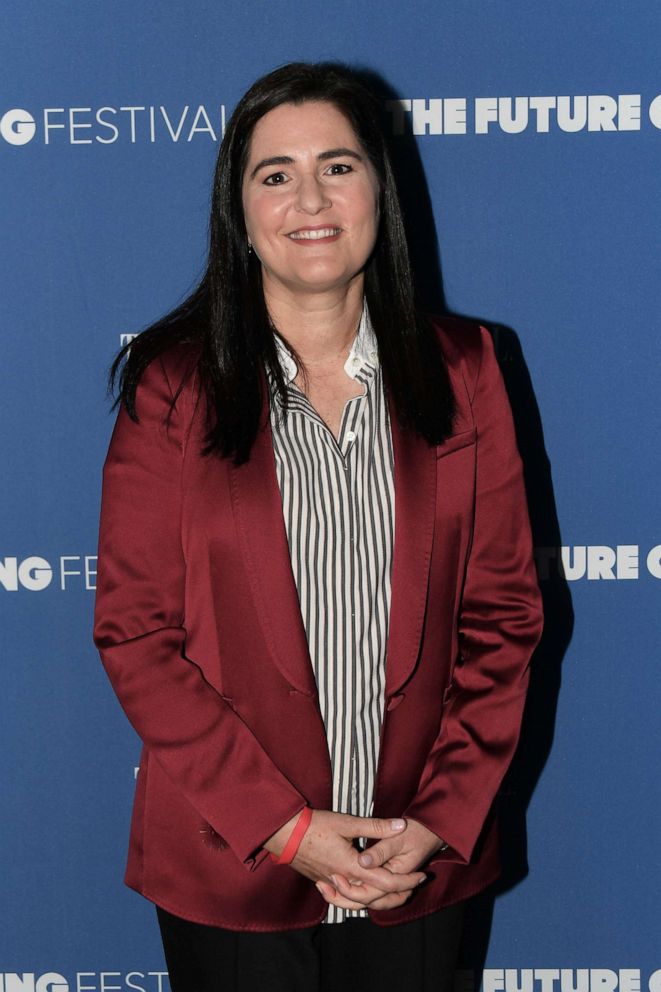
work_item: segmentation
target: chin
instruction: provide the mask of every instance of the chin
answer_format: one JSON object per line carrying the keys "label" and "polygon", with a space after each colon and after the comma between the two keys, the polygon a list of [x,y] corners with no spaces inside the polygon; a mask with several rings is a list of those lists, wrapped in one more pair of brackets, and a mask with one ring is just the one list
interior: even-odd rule
{"label": "chin", "polygon": [[319,259],[309,259],[306,264],[293,267],[287,271],[267,269],[270,283],[274,287],[279,285],[294,293],[327,292],[349,287],[354,280],[363,272],[365,262],[362,266],[354,264],[350,265],[333,263],[329,260]]}
{"label": "chin", "polygon": [[291,284],[299,286],[303,289],[323,291],[349,286],[354,279],[363,271],[364,266],[347,268],[334,266],[317,266],[311,265],[292,274]]}

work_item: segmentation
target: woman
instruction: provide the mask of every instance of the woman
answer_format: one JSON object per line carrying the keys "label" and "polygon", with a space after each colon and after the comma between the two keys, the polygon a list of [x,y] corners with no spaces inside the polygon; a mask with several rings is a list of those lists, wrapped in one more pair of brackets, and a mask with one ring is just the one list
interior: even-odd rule
{"label": "woman", "polygon": [[208,268],[199,288],[183,306],[135,340],[121,370],[121,406],[104,471],[95,639],[118,698],[143,741],[126,882],[156,904],[173,989],[436,989],[450,987],[464,901],[498,876],[498,858],[493,801],[516,745],[530,659],[542,626],[523,487],[510,414],[488,334],[467,322],[444,318],[435,324],[416,314],[399,204],[375,102],[348,69],[332,64],[291,64],[256,82],[238,104],[223,139],[215,175]]}

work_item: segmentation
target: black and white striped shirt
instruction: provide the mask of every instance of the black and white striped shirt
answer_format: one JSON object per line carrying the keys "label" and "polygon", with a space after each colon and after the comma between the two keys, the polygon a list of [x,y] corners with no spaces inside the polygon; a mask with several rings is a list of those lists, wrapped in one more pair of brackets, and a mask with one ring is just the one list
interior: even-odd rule
{"label": "black and white striped shirt", "polygon": [[[391,596],[391,577],[394,531],[393,448],[376,341],[365,306],[355,341],[344,367],[347,374],[365,387],[362,394],[346,401],[337,440],[294,381],[298,369],[283,341],[276,336],[279,357],[288,387],[288,408],[285,414],[272,388],[271,421],[277,474],[293,570],[325,727],[333,775],[333,810],[360,816],[371,815],[384,703],[385,659]],[[341,922],[347,915],[365,915],[365,911],[346,911],[330,906],[326,922]]]}

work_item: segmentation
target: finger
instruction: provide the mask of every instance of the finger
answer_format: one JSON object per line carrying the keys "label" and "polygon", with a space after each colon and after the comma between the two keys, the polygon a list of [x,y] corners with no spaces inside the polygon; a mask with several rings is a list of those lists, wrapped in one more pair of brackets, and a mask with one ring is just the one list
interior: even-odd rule
{"label": "finger", "polygon": [[410,895],[405,893],[388,894],[380,897],[368,906],[354,901],[344,897],[337,893],[334,897],[326,899],[328,903],[342,909],[359,910],[363,910],[367,908],[373,909],[392,909],[402,905],[406,902]]}
{"label": "finger", "polygon": [[396,836],[402,833],[406,828],[406,820],[399,818],[391,819],[375,818],[349,817],[350,823],[348,824],[349,832],[344,836],[353,837],[366,837],[379,839],[379,838]]}
{"label": "finger", "polygon": [[363,907],[372,906],[381,901],[387,896],[396,896],[398,905],[402,901],[407,901],[413,890],[409,888],[395,893],[386,893],[372,886],[362,885],[358,888],[354,886],[344,877],[338,874],[333,874],[332,880],[338,895],[347,900],[362,904]]}
{"label": "finger", "polygon": [[344,883],[347,881],[338,879],[338,887],[336,887],[336,895],[333,900],[333,904],[346,908],[392,909],[402,905],[407,902],[412,894],[412,890],[395,893],[380,893],[377,889],[372,893],[373,897],[361,905],[351,889],[346,889]]}
{"label": "finger", "polygon": [[366,907],[362,904],[341,896],[333,886],[323,882],[319,881],[315,883],[316,887],[328,904],[336,906],[340,908],[349,909],[360,910]]}
{"label": "finger", "polygon": [[358,910],[363,910],[367,907],[363,905],[344,898],[337,894],[334,898],[326,900],[329,904],[343,909]]}
{"label": "finger", "polygon": [[336,897],[336,889],[330,884],[320,880],[315,883],[317,889],[327,902]]}
{"label": "finger", "polygon": [[402,874],[410,872],[411,866],[407,862],[405,858],[399,856],[395,856],[386,862],[383,867],[395,874]]}
{"label": "finger", "polygon": [[367,886],[360,882],[356,885],[340,874],[335,873],[330,877],[338,895],[348,900],[356,902],[362,905],[363,907],[369,905],[374,899],[384,896],[383,892],[371,886]]}
{"label": "finger", "polygon": [[412,893],[400,893],[396,894],[389,894],[380,898],[371,903],[369,908],[373,910],[387,910],[399,907],[407,902]]}
{"label": "finger", "polygon": [[426,876],[423,872],[417,871],[406,873],[394,873],[385,868],[379,867],[361,870],[357,866],[350,875],[360,880],[365,885],[380,889],[383,893],[398,892],[408,889],[413,889],[423,882]]}
{"label": "finger", "polygon": [[399,853],[399,845],[396,846],[392,843],[383,842],[375,844],[359,854],[358,860],[362,867],[367,868],[382,866],[386,864],[395,854]]}
{"label": "finger", "polygon": [[[328,904],[345,909],[359,910],[367,908],[366,906],[346,896],[341,895],[335,887],[328,883],[319,881],[316,886]],[[404,904],[413,893],[409,892],[382,894],[377,896],[370,904],[370,908],[385,910],[395,908]]]}

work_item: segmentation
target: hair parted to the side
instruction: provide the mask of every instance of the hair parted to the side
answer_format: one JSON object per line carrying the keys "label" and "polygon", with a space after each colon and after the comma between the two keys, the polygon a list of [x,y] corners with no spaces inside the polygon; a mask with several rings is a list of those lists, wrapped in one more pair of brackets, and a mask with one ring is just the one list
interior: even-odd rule
{"label": "hair parted to the side", "polygon": [[263,368],[269,370],[286,407],[286,388],[277,356],[272,323],[264,300],[260,261],[248,249],[242,204],[242,183],[254,127],[262,116],[280,105],[319,101],[332,104],[348,119],[380,182],[380,222],[376,245],[365,267],[365,296],[378,345],[386,386],[401,422],[432,444],[441,442],[451,431],[454,403],[444,358],[433,329],[422,315],[416,312],[408,250],[394,176],[380,118],[380,105],[351,69],[339,63],[288,63],[256,81],[240,100],[229,121],[220,147],[213,184],[208,263],[199,285],[183,304],[144,331],[118,354],[110,373],[111,389],[119,377],[119,400],[136,421],[136,388],[145,369],[157,356],[176,344],[190,343],[207,401],[208,429],[205,452],[233,458],[238,465],[249,458],[267,398]]}

